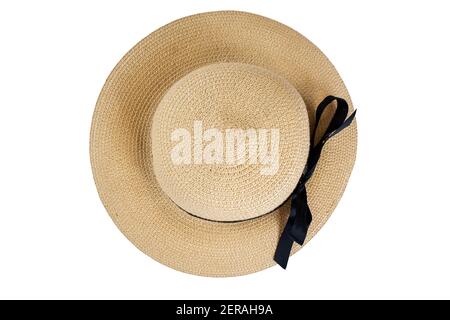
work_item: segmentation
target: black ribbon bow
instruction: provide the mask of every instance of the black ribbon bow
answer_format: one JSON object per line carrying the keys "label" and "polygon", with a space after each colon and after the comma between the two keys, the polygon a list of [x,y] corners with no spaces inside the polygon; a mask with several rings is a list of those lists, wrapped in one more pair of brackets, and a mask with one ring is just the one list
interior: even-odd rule
{"label": "black ribbon bow", "polygon": [[[308,229],[312,221],[312,215],[307,202],[307,194],[305,185],[312,175],[315,169],[321,154],[324,144],[332,137],[350,125],[355,117],[356,110],[347,118],[349,108],[347,103],[344,99],[333,96],[327,96],[319,105],[316,111],[316,122],[312,133],[308,159],[303,173],[298,183],[291,196],[291,204],[290,215],[283,231],[276,249],[274,259],[282,268],[286,269],[292,246],[294,241],[302,246],[306,238]],[[320,140],[315,145],[316,133],[320,119],[326,108],[330,106],[333,101],[337,101],[337,107],[328,127]]]}

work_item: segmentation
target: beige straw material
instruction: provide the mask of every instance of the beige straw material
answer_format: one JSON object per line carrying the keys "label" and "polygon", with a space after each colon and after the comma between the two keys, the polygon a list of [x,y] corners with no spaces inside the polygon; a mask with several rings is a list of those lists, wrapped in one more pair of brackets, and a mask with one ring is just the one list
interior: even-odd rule
{"label": "beige straw material", "polygon": [[[116,225],[135,246],[154,259],[176,270],[203,276],[234,276],[253,273],[274,265],[273,257],[278,240],[289,213],[289,201],[269,214],[243,222],[231,223],[211,222],[186,213],[162,190],[155,176],[152,149],[152,131],[153,117],[162,100],[175,83],[199,68],[218,63],[241,63],[260,67],[288,81],[300,94],[307,108],[310,124],[314,121],[315,108],[326,95],[334,95],[346,99],[351,106],[349,95],[337,71],[319,49],[297,32],[279,23],[264,17],[247,13],[226,11],[199,14],[180,19],[155,31],[132,48],[112,71],[99,96],[93,118],[90,145],[91,161],[95,180],[101,200]],[[308,242],[326,222],[343,194],[355,160],[357,139],[356,121],[351,126],[332,138],[325,146],[314,174],[307,184],[309,206],[313,215],[313,221],[308,233]],[[300,248],[295,245],[293,253]]]}
{"label": "beige straw material", "polygon": [[[153,117],[152,138],[153,170],[162,189],[176,204],[186,211],[196,216],[215,221],[238,221],[254,218],[270,212],[282,204],[290,195],[298,182],[307,159],[309,148],[309,122],[306,107],[298,91],[283,78],[266,69],[253,65],[237,63],[216,63],[195,70],[184,77],[171,87],[162,99]],[[190,133],[190,142],[200,135],[193,130],[193,123],[201,119],[202,131],[212,128],[223,136],[226,130],[237,128],[242,130],[241,134],[254,130],[255,137],[247,137],[240,159],[235,143],[237,139],[227,145],[234,153],[228,152],[230,164],[226,163],[227,140],[225,136],[221,140],[223,153],[221,163],[206,164],[200,159],[197,164],[193,163],[193,156],[189,157],[188,165],[173,164],[171,153],[174,143],[171,139],[171,133],[181,127]],[[259,159],[266,159],[265,151],[276,144],[276,139],[270,140],[272,130],[278,130],[279,140],[278,152],[273,151],[271,163],[260,163]],[[268,140],[264,148],[255,130],[262,131]],[[250,163],[249,150],[252,146],[257,157],[252,159],[254,163]],[[279,159],[274,158],[279,153]]]}

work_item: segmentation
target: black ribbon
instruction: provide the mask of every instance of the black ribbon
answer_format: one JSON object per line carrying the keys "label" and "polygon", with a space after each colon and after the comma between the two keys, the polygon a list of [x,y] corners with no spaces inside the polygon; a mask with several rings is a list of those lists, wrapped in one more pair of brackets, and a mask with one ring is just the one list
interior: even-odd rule
{"label": "black ribbon", "polygon": [[[344,99],[333,96],[327,96],[318,106],[316,112],[316,121],[311,138],[308,160],[303,173],[298,183],[291,196],[291,204],[290,215],[283,231],[276,249],[274,259],[282,268],[286,269],[292,246],[294,241],[302,246],[306,238],[308,229],[312,221],[312,215],[307,202],[307,194],[305,185],[312,175],[319,160],[324,144],[332,137],[350,125],[355,117],[356,110],[347,118],[349,108],[347,103]],[[328,127],[320,140],[315,144],[317,129],[321,117],[326,109],[330,106],[333,101],[337,101],[337,107]]]}

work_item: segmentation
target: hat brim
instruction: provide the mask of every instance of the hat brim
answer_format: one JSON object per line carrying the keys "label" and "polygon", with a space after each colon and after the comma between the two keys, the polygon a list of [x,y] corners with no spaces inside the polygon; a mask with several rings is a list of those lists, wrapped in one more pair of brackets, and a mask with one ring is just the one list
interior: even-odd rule
{"label": "hat brim", "polygon": [[[310,122],[314,121],[314,109],[326,95],[334,95],[346,99],[352,108],[349,95],[337,71],[321,51],[303,36],[286,26],[270,19],[253,14],[231,11],[219,11],[199,14],[183,18],[167,25],[150,34],[129,51],[116,66],[108,78],[99,96],[93,118],[90,141],[91,162],[95,181],[102,202],[116,225],[135,246],[154,259],[174,269],[188,273],[205,276],[234,276],[253,273],[274,265],[273,257],[278,240],[289,213],[289,201],[278,209],[259,218],[237,223],[217,223],[196,218],[183,211],[162,192],[152,171],[151,134],[152,116],[162,96],[172,84],[191,71],[207,64],[222,62],[239,62],[261,66],[277,73],[289,81],[301,94],[307,106]],[[307,241],[313,237],[329,218],[343,193],[355,161],[357,140],[356,121],[351,126],[329,141],[326,145],[314,174],[307,185],[309,205],[313,214],[313,221],[309,231]],[[291,253],[298,251],[299,247],[295,246]]]}

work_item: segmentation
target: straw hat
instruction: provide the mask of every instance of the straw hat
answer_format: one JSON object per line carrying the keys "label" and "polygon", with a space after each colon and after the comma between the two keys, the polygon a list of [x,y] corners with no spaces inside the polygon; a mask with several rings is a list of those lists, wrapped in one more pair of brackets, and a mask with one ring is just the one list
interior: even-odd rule
{"label": "straw hat", "polygon": [[[355,161],[357,140],[356,125],[350,118],[343,124],[347,114],[352,108],[349,95],[338,73],[322,52],[303,36],[286,26],[264,17],[242,12],[222,11],[193,15],[173,22],[150,34],[128,52],[110,74],[99,96],[93,118],[90,142],[90,152],[94,178],[101,200],[116,225],[135,246],[154,259],[176,270],[204,276],[234,276],[252,273],[275,265],[274,256],[296,204],[300,201],[305,209],[304,240],[287,235],[288,241],[307,242],[317,233],[332,213],[343,193]],[[284,255],[297,252],[301,245],[290,243]],[[324,135],[328,139],[344,127],[348,127],[327,142],[318,139]],[[321,119],[316,132],[315,127],[317,117]],[[318,141],[321,150],[314,149]]]}

